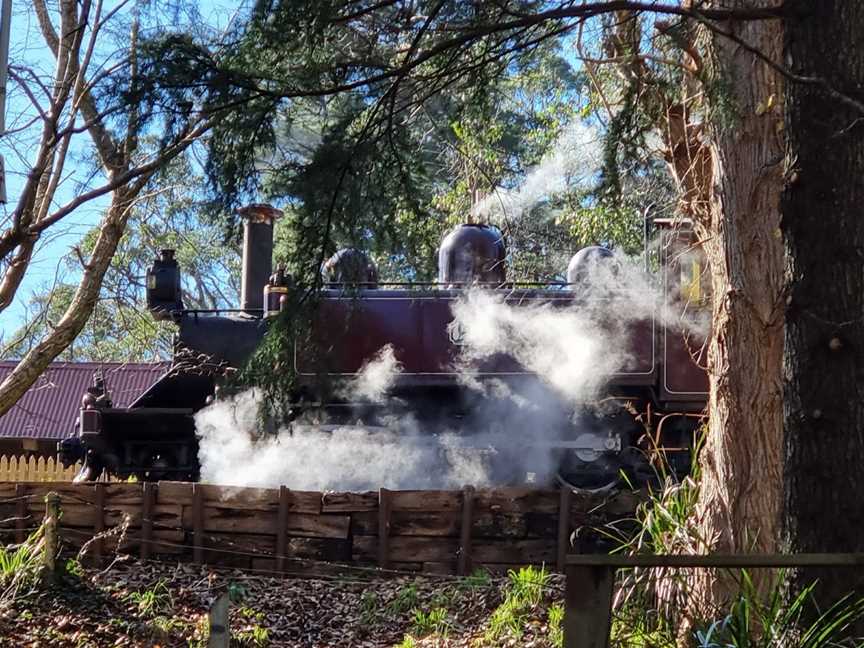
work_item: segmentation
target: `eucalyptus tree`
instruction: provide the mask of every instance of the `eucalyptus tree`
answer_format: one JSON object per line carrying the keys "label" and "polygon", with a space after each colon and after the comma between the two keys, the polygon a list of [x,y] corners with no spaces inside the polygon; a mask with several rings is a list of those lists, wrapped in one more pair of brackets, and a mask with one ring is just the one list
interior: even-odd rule
{"label": "eucalyptus tree", "polygon": [[[76,338],[96,306],[104,278],[135,205],[152,176],[209,130],[217,113],[205,89],[172,86],[172,80],[158,75],[159,69],[178,51],[173,42],[157,33],[147,35],[139,5],[126,2],[110,4],[62,0],[53,8],[43,0],[34,0],[31,10],[44,46],[53,59],[54,71],[46,75],[37,64],[17,63],[9,69],[15,90],[28,104],[17,121],[18,147],[15,151],[26,175],[11,214],[7,215],[0,237],[0,312],[11,304],[29,267],[36,243],[61,228],[73,213],[96,200],[103,200],[104,209],[87,258],[80,256],[80,278],[62,315],[27,352],[0,385],[0,415],[9,409],[56,357]],[[174,59],[174,73],[188,72],[193,61]],[[147,146],[141,139],[147,132],[160,134],[155,145]],[[75,182],[79,185],[64,191],[60,187]],[[173,107],[165,110],[169,97]]]}

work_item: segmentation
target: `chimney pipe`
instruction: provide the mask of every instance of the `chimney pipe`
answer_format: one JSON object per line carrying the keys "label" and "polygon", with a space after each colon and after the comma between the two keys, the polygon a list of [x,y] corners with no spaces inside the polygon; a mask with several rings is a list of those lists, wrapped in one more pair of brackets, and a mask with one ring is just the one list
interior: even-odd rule
{"label": "chimney pipe", "polygon": [[244,229],[242,263],[241,296],[241,309],[251,314],[261,315],[264,307],[263,291],[272,273],[273,235],[273,225],[275,220],[283,215],[282,211],[265,204],[253,204],[236,210],[244,220]]}

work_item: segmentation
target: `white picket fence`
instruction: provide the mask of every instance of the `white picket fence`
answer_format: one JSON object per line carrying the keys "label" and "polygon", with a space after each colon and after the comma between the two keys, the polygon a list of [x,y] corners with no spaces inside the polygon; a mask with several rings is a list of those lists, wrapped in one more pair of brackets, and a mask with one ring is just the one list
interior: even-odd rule
{"label": "white picket fence", "polygon": [[0,481],[20,481],[24,482],[53,481],[71,481],[80,469],[80,463],[65,469],[61,463],[53,458],[46,459],[42,457],[37,458],[33,456],[27,457],[6,456],[2,455],[0,459]]}

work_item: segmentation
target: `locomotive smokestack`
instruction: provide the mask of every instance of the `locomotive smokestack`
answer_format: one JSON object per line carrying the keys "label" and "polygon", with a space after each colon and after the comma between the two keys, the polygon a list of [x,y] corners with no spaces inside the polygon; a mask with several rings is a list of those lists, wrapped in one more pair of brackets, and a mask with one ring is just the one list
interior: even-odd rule
{"label": "locomotive smokestack", "polygon": [[241,300],[241,309],[251,313],[259,313],[264,307],[263,291],[272,272],[273,236],[273,225],[275,220],[283,215],[283,211],[264,204],[253,204],[236,210],[238,214],[244,218],[244,229],[242,263]]}

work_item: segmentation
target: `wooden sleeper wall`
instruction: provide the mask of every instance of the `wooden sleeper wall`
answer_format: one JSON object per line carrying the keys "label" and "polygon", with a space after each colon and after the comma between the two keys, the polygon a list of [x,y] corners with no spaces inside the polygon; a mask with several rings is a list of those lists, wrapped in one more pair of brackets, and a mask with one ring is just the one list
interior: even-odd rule
{"label": "wooden sleeper wall", "polygon": [[[386,569],[466,574],[479,567],[500,571],[526,564],[562,567],[573,529],[598,526],[631,517],[639,499],[635,493],[620,493],[603,499],[562,491],[511,488],[450,491],[311,492],[282,489],[240,488],[180,482],[75,484],[59,483],[0,483],[0,532],[19,541],[42,521],[45,494],[52,490],[61,496],[61,538],[66,546],[79,547],[99,533],[104,537],[91,544],[90,552],[98,563],[101,555],[115,552],[119,540],[120,550],[142,556],[275,571],[318,573],[326,567],[320,562],[378,566]],[[123,538],[118,527],[128,515],[129,525]]]}

